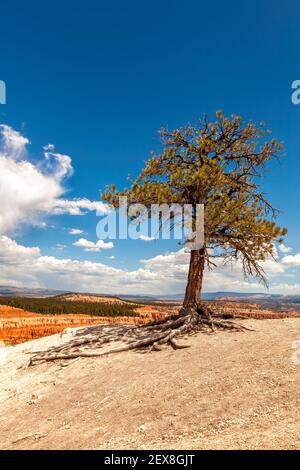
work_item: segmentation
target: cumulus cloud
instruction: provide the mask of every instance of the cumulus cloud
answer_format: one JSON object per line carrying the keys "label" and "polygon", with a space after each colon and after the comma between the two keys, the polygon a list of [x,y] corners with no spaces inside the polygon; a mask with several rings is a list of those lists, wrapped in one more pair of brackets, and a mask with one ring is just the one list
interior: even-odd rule
{"label": "cumulus cloud", "polygon": [[79,240],[73,243],[74,246],[79,247],[84,249],[84,251],[99,252],[102,250],[106,250],[111,249],[114,247],[113,242],[110,242],[106,243],[102,240],[99,240],[95,243],[86,239],[82,238],[79,239]]}
{"label": "cumulus cloud", "polygon": [[293,251],[294,250],[290,247],[286,247],[284,244],[280,244],[279,247],[280,252],[283,253],[289,253]]}
{"label": "cumulus cloud", "polygon": [[53,176],[52,177],[57,180],[60,181],[64,178],[72,175],[73,173],[72,161],[71,157],[55,152],[55,148],[53,144],[49,144],[44,147],[44,165],[47,170],[48,174]]}
{"label": "cumulus cloud", "polygon": [[71,227],[68,231],[69,234],[72,235],[79,235],[84,233],[84,231],[80,229],[72,228]]}
{"label": "cumulus cloud", "polygon": [[159,292],[159,282],[155,273],[151,273],[146,270],[141,269],[134,271],[128,271],[111,267],[102,263],[69,259],[59,259],[53,256],[42,256],[39,247],[28,248],[18,244],[13,240],[5,236],[0,236],[0,261],[1,265],[0,280],[0,284],[7,285],[34,287],[46,287],[58,289],[62,289],[62,287],[67,290],[104,293],[134,293],[149,289],[155,292]]}
{"label": "cumulus cloud", "polygon": [[105,214],[107,210],[106,206],[100,201],[91,201],[86,198],[81,198],[69,200],[62,197],[66,191],[64,185],[65,180],[72,175],[73,170],[71,157],[55,152],[53,144],[48,144],[44,149],[44,157],[39,163],[34,163],[28,158],[27,147],[30,142],[18,132],[6,125],[0,125],[0,234],[6,234],[15,229],[21,223],[37,224],[43,215],[59,215],[63,214],[82,215],[89,211],[99,211],[99,214]]}
{"label": "cumulus cloud", "polygon": [[[165,294],[183,292],[185,286],[189,260],[189,253],[183,249],[141,261],[141,268],[131,271],[112,267],[102,263],[69,259],[61,259],[51,256],[43,256],[38,247],[24,247],[8,237],[2,236],[0,240],[0,262],[1,266],[0,279],[0,284],[33,287],[46,287],[56,289],[63,288],[67,290],[114,294],[134,294],[138,293],[149,294]],[[243,279],[241,268],[238,264],[223,266],[219,265],[215,270],[206,272],[204,288],[205,291],[225,291],[264,292],[264,288],[255,281],[251,282]],[[277,263],[284,272],[279,276],[272,264],[268,264],[268,274],[273,280],[270,292],[279,293],[299,293],[300,287],[298,282],[292,283],[300,277],[298,273],[295,278],[287,264],[281,260]]]}
{"label": "cumulus cloud", "polygon": [[139,239],[143,241],[147,242],[155,240],[155,237],[151,237],[141,234],[143,235],[140,235]]}
{"label": "cumulus cloud", "polygon": [[52,209],[52,213],[58,215],[66,214],[79,216],[84,215],[89,211],[95,211],[99,215],[103,215],[108,213],[108,207],[101,201],[91,201],[86,198],[79,198],[75,199],[69,200],[64,199],[60,199],[56,201]]}
{"label": "cumulus cloud", "polygon": [[300,266],[300,253],[298,253],[294,255],[289,255],[285,256],[282,258],[282,262],[284,265],[293,266]]}
{"label": "cumulus cloud", "polygon": [[[6,146],[4,146],[4,153],[0,147],[0,198],[1,202],[0,211],[0,233],[5,233],[15,228],[18,222],[28,221],[38,213],[49,212],[63,192],[62,188],[58,181],[42,173],[38,168],[28,161],[24,160],[17,160],[13,157],[16,153],[20,155],[21,149],[16,150],[17,144],[14,144],[14,154],[9,156],[5,152]],[[8,148],[12,147],[9,143]]]}
{"label": "cumulus cloud", "polygon": [[[225,291],[234,291],[251,292],[256,291],[260,292],[264,290],[263,286],[254,279],[245,280],[243,274],[241,262],[229,263],[224,266],[221,258],[215,258],[216,268],[212,270],[207,270],[205,274],[203,291],[214,291],[218,290]],[[159,255],[150,259],[141,261],[145,269],[153,273],[154,272],[161,276],[167,284],[172,278],[181,281],[181,288],[184,289],[185,284],[188,271],[189,261],[189,254],[188,250],[182,249],[178,251]],[[276,261],[274,258],[269,258],[261,264],[270,281],[274,279],[278,276],[285,274],[285,267],[280,260]],[[276,289],[276,283],[272,281],[272,289]]]}
{"label": "cumulus cloud", "polygon": [[27,247],[20,245],[14,240],[10,239],[11,238],[4,236],[0,236],[0,248],[1,264],[6,265],[4,264],[15,265],[21,265],[25,264],[34,258],[38,257],[40,254],[40,249],[37,247]]}
{"label": "cumulus cloud", "polygon": [[26,145],[30,143],[28,139],[12,128],[10,126],[2,124],[0,125],[1,137],[1,148],[3,155],[4,155],[12,159],[17,160],[25,156],[26,152]]}

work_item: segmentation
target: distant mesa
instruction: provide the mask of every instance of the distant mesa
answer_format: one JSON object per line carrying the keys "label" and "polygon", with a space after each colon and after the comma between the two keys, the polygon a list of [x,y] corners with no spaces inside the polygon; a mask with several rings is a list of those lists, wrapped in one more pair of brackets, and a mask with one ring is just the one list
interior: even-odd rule
{"label": "distant mesa", "polygon": [[[40,298],[56,296],[66,300],[97,302],[107,302],[112,301],[116,302],[129,301],[133,302],[136,301],[149,302],[158,300],[167,301],[175,301],[179,302],[183,300],[184,293],[155,295],[140,295],[120,294],[118,293],[112,294],[81,292],[83,293],[60,290],[41,288],[25,288],[10,286],[0,286],[0,296],[5,297],[33,297]],[[261,293],[250,293],[218,291],[214,292],[207,292],[202,294],[203,300],[230,300],[239,298],[244,301],[274,301],[279,300],[300,303],[300,295],[288,295]]]}

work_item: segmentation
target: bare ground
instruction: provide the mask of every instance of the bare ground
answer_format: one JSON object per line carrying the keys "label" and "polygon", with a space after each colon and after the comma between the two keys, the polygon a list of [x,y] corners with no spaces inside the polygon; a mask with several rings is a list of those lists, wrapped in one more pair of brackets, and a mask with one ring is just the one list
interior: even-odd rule
{"label": "bare ground", "polygon": [[168,348],[160,352],[129,352],[93,359],[82,358],[69,362],[42,363],[29,368],[24,367],[30,356],[27,352],[40,350],[68,339],[56,335],[0,350],[0,449],[219,449],[300,449],[300,365],[291,363],[293,341],[300,340],[300,318],[288,318],[280,320],[244,320],[243,325],[254,328],[256,332],[218,332],[214,334],[199,334],[186,340],[192,347],[176,351]]}

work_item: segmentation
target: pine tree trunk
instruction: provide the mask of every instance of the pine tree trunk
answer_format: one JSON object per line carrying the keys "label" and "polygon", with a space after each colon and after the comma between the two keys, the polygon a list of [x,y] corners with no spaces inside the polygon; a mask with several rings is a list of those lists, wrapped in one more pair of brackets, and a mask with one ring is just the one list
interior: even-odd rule
{"label": "pine tree trunk", "polygon": [[183,305],[183,309],[191,308],[196,309],[200,306],[201,300],[201,292],[203,279],[204,263],[205,261],[204,256],[205,250],[202,248],[198,250],[192,250],[191,253],[189,268],[188,278]]}

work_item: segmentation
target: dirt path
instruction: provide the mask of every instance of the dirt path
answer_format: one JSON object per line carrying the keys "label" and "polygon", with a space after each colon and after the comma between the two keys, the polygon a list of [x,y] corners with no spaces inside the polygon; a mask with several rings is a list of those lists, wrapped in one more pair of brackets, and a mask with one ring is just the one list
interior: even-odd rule
{"label": "dirt path", "polygon": [[71,363],[55,363],[41,364],[28,369],[20,367],[28,361],[28,352],[42,349],[61,340],[58,335],[33,341],[0,351],[0,445],[2,449],[98,449],[105,448],[144,449],[148,448],[177,449],[258,449],[300,449],[300,365],[290,363],[293,352],[292,343],[300,338],[300,319],[289,318],[281,320],[248,320],[243,323],[256,328],[256,332],[238,333],[219,332],[209,335],[200,334],[188,339],[192,348],[175,351],[169,349],[155,353],[130,352],[97,359],[79,359]]}

